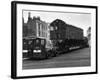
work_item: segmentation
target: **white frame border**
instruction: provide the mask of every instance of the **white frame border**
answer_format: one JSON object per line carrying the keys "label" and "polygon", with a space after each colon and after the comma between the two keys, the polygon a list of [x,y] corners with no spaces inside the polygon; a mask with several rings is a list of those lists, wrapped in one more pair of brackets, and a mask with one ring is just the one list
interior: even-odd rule
{"label": "white frame border", "polygon": [[[71,7],[67,7],[55,6],[48,6],[47,8],[47,5],[34,5],[28,4],[30,5],[26,4],[17,4],[17,50],[16,55],[17,53],[16,57],[17,55],[17,75],[18,77],[23,76],[31,76],[46,75],[61,74],[78,73],[93,72],[97,71],[96,70],[96,47],[95,49],[96,45],[95,47],[96,43],[96,33],[95,35],[96,31],[96,9],[92,8],[94,9],[88,8],[82,8],[76,7],[78,8],[74,7],[76,8]],[[81,67],[65,68],[59,68],[61,69],[57,68],[43,69],[24,70],[22,70],[22,10],[24,9],[34,10],[32,9],[37,10],[44,10],[53,11],[57,10],[64,11],[68,11],[73,12],[71,11],[75,12],[73,11],[78,12],[82,12],[91,13],[92,17],[91,18],[92,21],[90,22],[92,23],[91,26],[92,24],[91,29],[91,34],[92,32],[91,37],[91,66],[89,67],[90,66],[86,67]]]}

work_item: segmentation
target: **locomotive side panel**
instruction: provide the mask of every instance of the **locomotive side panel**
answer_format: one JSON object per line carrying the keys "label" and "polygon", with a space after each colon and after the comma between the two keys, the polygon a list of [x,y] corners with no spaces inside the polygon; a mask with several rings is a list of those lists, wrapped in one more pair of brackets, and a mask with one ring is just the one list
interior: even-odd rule
{"label": "locomotive side panel", "polygon": [[76,26],[70,25],[61,20],[57,19],[51,23],[52,29],[52,31],[50,31],[50,39],[53,40],[62,40],[69,39],[82,40],[83,38],[83,29],[75,27]]}
{"label": "locomotive side panel", "polygon": [[70,39],[81,40],[83,39],[83,30],[79,28],[75,27],[71,25],[66,25],[66,34],[65,32],[66,36],[66,39]]}

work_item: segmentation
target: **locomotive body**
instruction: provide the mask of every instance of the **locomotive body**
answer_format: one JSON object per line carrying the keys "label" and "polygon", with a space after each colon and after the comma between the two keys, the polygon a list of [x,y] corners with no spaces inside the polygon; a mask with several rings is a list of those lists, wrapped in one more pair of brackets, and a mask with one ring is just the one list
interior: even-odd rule
{"label": "locomotive body", "polygon": [[84,39],[83,34],[83,29],[75,27],[75,26],[67,24],[63,21],[59,19],[57,19],[50,24],[51,26],[50,34],[50,38],[53,43],[54,46],[55,44],[55,47],[58,47],[57,52],[60,51],[58,52],[62,52],[70,50],[76,48],[81,48],[84,42],[83,37]]}
{"label": "locomotive body", "polygon": [[50,24],[52,28],[50,32],[50,39],[53,40],[61,40],[70,39],[79,40],[83,40],[83,29],[75,27],[75,26],[67,24],[63,21],[58,19],[57,19]]}

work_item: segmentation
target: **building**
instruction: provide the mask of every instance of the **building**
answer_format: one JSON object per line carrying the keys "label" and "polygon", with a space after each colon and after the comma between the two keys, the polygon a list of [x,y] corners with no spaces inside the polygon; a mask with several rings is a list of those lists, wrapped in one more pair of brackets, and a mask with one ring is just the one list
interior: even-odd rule
{"label": "building", "polygon": [[47,39],[48,38],[48,34],[49,28],[48,29],[49,26],[47,22],[46,24],[46,22],[41,20],[40,17],[35,17],[35,15],[32,19],[31,16],[30,11],[28,14],[28,19],[27,23],[24,23],[24,18],[23,21],[23,37],[35,37]]}
{"label": "building", "polygon": [[49,25],[50,27],[49,23],[46,22],[41,20],[40,17],[35,17],[34,15],[32,19],[31,17],[31,13],[29,11],[28,15],[28,19],[27,23],[24,23],[24,18],[23,21],[23,37],[28,38],[26,37],[31,38],[39,38],[46,39],[47,43],[46,41],[47,44],[46,47],[49,47],[51,42],[50,41],[50,36]]}
{"label": "building", "polygon": [[45,22],[40,20],[39,16],[36,20],[36,37],[41,38],[47,39],[48,37],[48,24]]}
{"label": "building", "polygon": [[24,18],[22,19],[23,21],[23,25],[22,23],[23,27],[23,37],[26,37],[27,35],[27,25],[28,24],[24,23]]}
{"label": "building", "polygon": [[89,27],[87,31],[87,35],[88,41],[88,45],[91,46],[91,27]]}

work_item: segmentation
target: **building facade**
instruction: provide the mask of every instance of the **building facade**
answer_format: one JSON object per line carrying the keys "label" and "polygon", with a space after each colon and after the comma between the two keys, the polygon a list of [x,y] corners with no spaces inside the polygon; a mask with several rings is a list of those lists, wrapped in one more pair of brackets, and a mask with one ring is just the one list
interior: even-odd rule
{"label": "building facade", "polygon": [[47,22],[41,20],[40,17],[35,17],[35,15],[32,19],[31,17],[31,13],[29,11],[28,16],[28,18],[27,23],[24,23],[24,18],[23,21],[23,37],[34,38],[39,38],[46,39],[47,42],[45,43],[47,44],[46,47],[49,47],[50,45],[50,36],[49,25],[50,27],[49,23],[45,23]]}
{"label": "building facade", "polygon": [[87,35],[88,41],[88,45],[91,46],[91,27],[89,27],[87,31]]}
{"label": "building facade", "polygon": [[49,30],[48,26],[49,27],[48,23],[46,23],[46,22],[41,20],[40,17],[35,17],[31,18],[30,16],[32,15],[29,13],[28,14],[28,19],[27,23],[24,23],[24,18],[23,21],[23,37],[35,37],[47,39],[49,34],[48,32]]}

